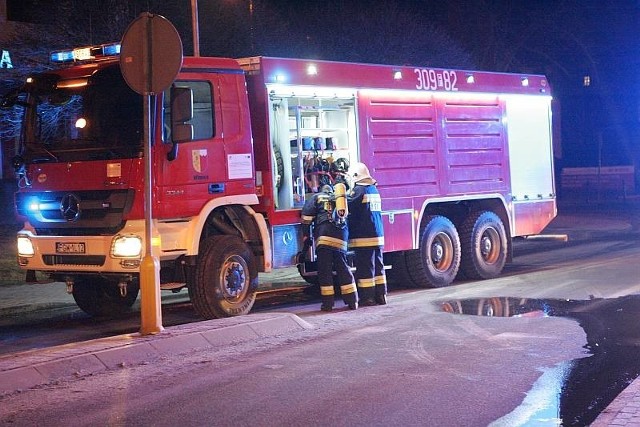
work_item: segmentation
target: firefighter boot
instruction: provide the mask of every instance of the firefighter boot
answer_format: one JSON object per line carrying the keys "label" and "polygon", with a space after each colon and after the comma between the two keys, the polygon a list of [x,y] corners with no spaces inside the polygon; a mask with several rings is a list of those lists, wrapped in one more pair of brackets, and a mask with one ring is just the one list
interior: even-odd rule
{"label": "firefighter boot", "polygon": [[358,307],[358,293],[356,285],[352,281],[352,283],[345,285],[340,286],[340,290],[344,303],[348,306],[350,310],[356,310]]}
{"label": "firefighter boot", "polygon": [[321,311],[328,312],[332,311],[334,303],[333,298],[331,297],[322,297],[321,300],[321,308],[320,306]]}
{"label": "firefighter boot", "polygon": [[386,296],[387,294],[387,290],[386,283],[381,285],[379,284],[376,285],[375,290],[376,295],[375,296],[375,301],[377,305],[385,305],[387,304],[387,300]]}
{"label": "firefighter boot", "polygon": [[333,309],[334,303],[334,288],[332,284],[327,286],[320,286],[321,298],[321,311],[329,312]]}
{"label": "firefighter boot", "polygon": [[360,297],[359,305],[363,307],[376,305],[375,296],[375,285],[373,279],[358,279],[358,293]]}

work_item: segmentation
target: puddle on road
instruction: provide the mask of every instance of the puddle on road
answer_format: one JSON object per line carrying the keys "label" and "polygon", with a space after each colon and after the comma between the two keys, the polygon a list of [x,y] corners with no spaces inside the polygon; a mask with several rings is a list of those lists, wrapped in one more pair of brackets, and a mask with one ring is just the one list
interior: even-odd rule
{"label": "puddle on road", "polygon": [[[528,413],[527,422],[519,422],[514,425],[547,425],[580,426],[589,425],[611,402],[628,385],[640,374],[640,296],[633,295],[614,299],[596,299],[585,301],[542,299],[490,298],[444,301],[440,303],[442,310],[450,313],[499,317],[532,316],[555,316],[576,319],[587,334],[586,348],[593,356],[574,360],[546,371],[534,385],[521,405],[499,422],[507,421],[506,417],[516,417],[521,421],[523,413]],[[536,396],[548,396],[543,405],[532,403]],[[537,408],[533,415],[530,410],[533,405]]]}

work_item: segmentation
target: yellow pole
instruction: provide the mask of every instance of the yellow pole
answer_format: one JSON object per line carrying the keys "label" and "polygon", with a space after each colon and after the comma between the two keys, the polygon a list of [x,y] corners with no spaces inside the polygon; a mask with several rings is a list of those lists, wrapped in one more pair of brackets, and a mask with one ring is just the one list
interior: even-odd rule
{"label": "yellow pole", "polygon": [[145,163],[145,254],[140,267],[141,311],[141,324],[140,333],[144,335],[155,334],[163,331],[160,293],[159,262],[152,249],[152,240],[153,236],[152,229],[152,190],[151,129],[151,94],[145,95],[144,111],[146,120],[144,153]]}
{"label": "yellow pole", "polygon": [[140,272],[141,302],[141,324],[140,333],[143,335],[149,335],[156,334],[164,330],[162,323],[161,300],[159,286],[160,281],[159,274],[159,262],[157,258],[152,255],[146,254],[141,263]]}

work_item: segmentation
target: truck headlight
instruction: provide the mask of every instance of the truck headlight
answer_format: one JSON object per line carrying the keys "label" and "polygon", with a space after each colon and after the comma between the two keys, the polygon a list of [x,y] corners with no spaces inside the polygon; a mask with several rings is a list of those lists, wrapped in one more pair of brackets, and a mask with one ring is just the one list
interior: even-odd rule
{"label": "truck headlight", "polygon": [[139,236],[131,235],[125,236],[121,235],[114,238],[111,250],[112,257],[125,258],[136,258],[141,256],[142,248],[142,240]]}
{"label": "truck headlight", "polygon": [[34,257],[35,251],[33,244],[29,238],[25,236],[17,236],[17,242],[18,256],[27,257]]}

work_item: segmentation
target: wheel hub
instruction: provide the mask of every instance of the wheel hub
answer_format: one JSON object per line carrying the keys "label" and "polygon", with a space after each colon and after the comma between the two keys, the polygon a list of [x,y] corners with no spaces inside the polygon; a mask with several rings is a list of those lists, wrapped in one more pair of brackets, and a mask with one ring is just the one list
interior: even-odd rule
{"label": "wheel hub", "polygon": [[438,263],[442,261],[444,250],[441,243],[439,242],[435,242],[432,246],[432,251],[431,255],[433,262]]}
{"label": "wheel hub", "polygon": [[237,296],[242,290],[245,282],[245,273],[243,268],[241,264],[237,263],[231,263],[227,269],[227,274],[225,278],[225,282],[226,288],[228,293],[233,296]]}
{"label": "wheel hub", "polygon": [[488,236],[484,236],[482,239],[481,244],[481,252],[484,258],[485,257],[486,257],[491,253],[493,244],[492,245],[492,241]]}

